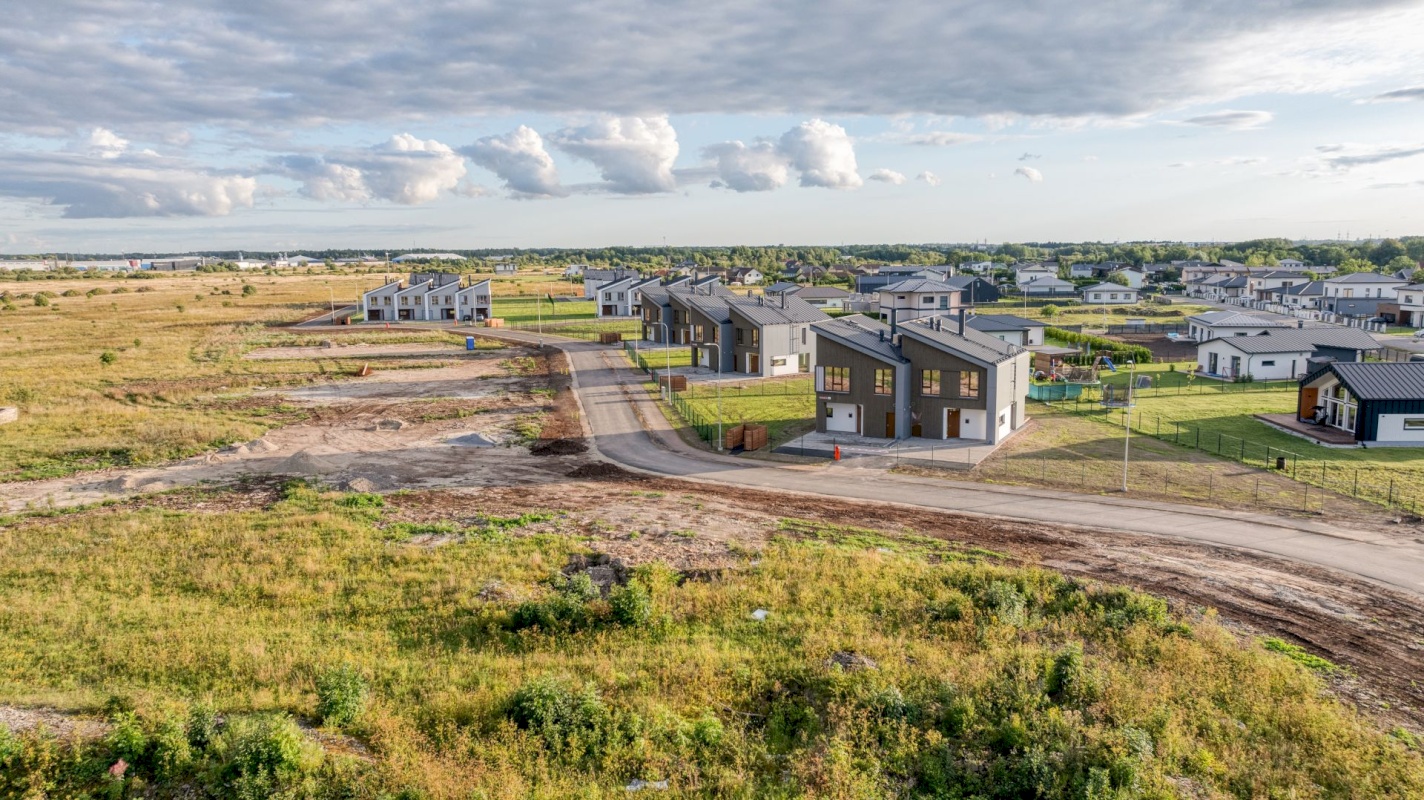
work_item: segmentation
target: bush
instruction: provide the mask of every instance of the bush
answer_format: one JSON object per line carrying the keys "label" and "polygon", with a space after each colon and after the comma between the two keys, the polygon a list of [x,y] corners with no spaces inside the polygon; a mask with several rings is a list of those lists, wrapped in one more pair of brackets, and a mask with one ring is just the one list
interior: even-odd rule
{"label": "bush", "polygon": [[347,664],[334,670],[329,670],[317,678],[316,685],[318,701],[317,712],[325,724],[343,726],[353,723],[365,710],[369,693],[368,684],[352,665]]}
{"label": "bush", "polygon": [[1112,358],[1119,360],[1131,359],[1140,364],[1152,363],[1152,353],[1148,348],[1116,341],[1102,337],[1049,326],[1045,330],[1045,336],[1071,344],[1087,344],[1094,350],[1106,350],[1112,352]]}
{"label": "bush", "polygon": [[46,307],[50,305],[49,299],[42,294],[38,294],[34,296],[33,301],[34,306],[41,307]]}
{"label": "bush", "polygon": [[190,708],[185,732],[188,743],[193,750],[205,751],[217,740],[219,733],[219,720],[216,711],[212,705],[207,703],[198,703]]}
{"label": "bush", "polygon": [[311,766],[320,753],[312,753],[312,746],[290,718],[284,715],[267,714],[234,719],[222,736],[222,748],[227,758],[225,773],[245,785],[259,784],[274,787],[293,781]]}
{"label": "bush", "polygon": [[117,361],[117,355],[112,351],[107,350],[102,352],[99,358],[102,365],[111,365]]}
{"label": "bush", "polygon": [[517,631],[534,626],[552,632],[564,630],[578,630],[589,626],[596,616],[590,604],[601,597],[599,591],[585,572],[570,578],[559,574],[550,580],[555,593],[545,600],[526,602],[517,607],[511,616],[510,627]]}
{"label": "bush", "polygon": [[507,715],[518,727],[542,738],[551,749],[562,756],[573,759],[610,752],[621,742],[628,740],[640,725],[636,717],[617,718],[608,708],[595,688],[589,684],[576,690],[558,679],[543,677],[525,684],[512,695]]}
{"label": "bush", "polygon": [[257,290],[255,286],[250,284],[244,284],[242,290],[242,296],[252,296],[256,294]]}
{"label": "bush", "polygon": [[609,601],[613,617],[617,624],[632,627],[646,626],[652,620],[652,606],[650,593],[640,582],[632,581],[626,585],[614,588],[610,594]]}
{"label": "bush", "polygon": [[61,293],[61,296],[66,297],[75,297],[80,296],[81,293],[76,289],[69,289]]}
{"label": "bush", "polygon": [[351,493],[342,497],[337,501],[338,505],[349,508],[371,509],[384,507],[384,500],[381,495],[372,493]]}

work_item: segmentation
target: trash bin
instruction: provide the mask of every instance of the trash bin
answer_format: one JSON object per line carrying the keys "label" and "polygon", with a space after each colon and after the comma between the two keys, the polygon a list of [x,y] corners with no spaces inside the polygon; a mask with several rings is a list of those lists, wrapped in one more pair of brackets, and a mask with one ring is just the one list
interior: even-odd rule
{"label": "trash bin", "polygon": [[471,336],[466,336],[466,347],[467,351],[471,351],[475,350],[475,337]]}
{"label": "trash bin", "polygon": [[1275,469],[1283,472],[1286,468],[1286,464],[1287,458],[1282,456],[1276,458],[1276,462]]}

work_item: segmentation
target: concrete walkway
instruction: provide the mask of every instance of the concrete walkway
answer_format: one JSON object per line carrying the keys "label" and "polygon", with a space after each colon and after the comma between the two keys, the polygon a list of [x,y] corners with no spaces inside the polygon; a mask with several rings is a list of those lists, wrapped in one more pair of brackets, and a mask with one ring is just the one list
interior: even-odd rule
{"label": "concrete walkway", "polygon": [[[999,518],[1172,537],[1246,549],[1340,571],[1424,597],[1424,545],[1382,534],[1339,527],[1329,523],[1136,499],[1129,496],[1105,496],[914,477],[845,465],[775,465],[704,452],[684,443],[642,387],[644,376],[629,366],[616,347],[555,339],[545,335],[544,342],[561,348],[569,355],[575,386],[598,454],[631,470],[657,475],[797,493],[894,504]],[[490,331],[486,334],[513,341],[533,342],[518,332]]]}

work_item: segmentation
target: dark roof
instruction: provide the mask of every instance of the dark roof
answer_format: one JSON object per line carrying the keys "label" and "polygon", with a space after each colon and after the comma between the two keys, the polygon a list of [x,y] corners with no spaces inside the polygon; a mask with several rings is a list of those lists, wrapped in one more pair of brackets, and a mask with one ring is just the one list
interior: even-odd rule
{"label": "dark roof", "polygon": [[1310,282],[1299,284],[1273,290],[1289,295],[1311,296],[1324,294],[1324,285],[1323,281],[1310,281]]}
{"label": "dark roof", "polygon": [[1225,343],[1244,353],[1251,354],[1262,354],[1292,352],[1311,352],[1323,347],[1357,350],[1375,350],[1380,348],[1379,343],[1368,333],[1358,328],[1330,326],[1299,329],[1269,330],[1260,335],[1221,337],[1202,342],[1203,346],[1218,342]]}
{"label": "dark roof", "polygon": [[930,317],[913,320],[898,327],[902,336],[909,336],[939,349],[988,365],[994,365],[1011,359],[1019,354],[1027,352],[1024,348],[1007,343],[995,337],[966,326],[963,334],[957,333],[957,319],[948,317]]}
{"label": "dark roof", "polygon": [[979,314],[968,318],[966,324],[975,329],[983,332],[998,331],[1016,331],[1031,328],[1041,328],[1046,327],[1045,323],[1010,315]]}
{"label": "dark roof", "polygon": [[951,286],[962,289],[966,289],[977,281],[986,285],[993,286],[976,275],[961,275],[947,278],[944,283]]}
{"label": "dark roof", "polygon": [[885,324],[862,315],[854,315],[815,323],[812,327],[818,337],[822,336],[887,362],[897,364],[908,363],[894,343],[890,328]]}
{"label": "dark roof", "polygon": [[679,301],[685,303],[687,307],[697,311],[711,320],[720,323],[727,323],[731,321],[729,310],[730,297],[722,295],[688,295],[678,295]]}
{"label": "dark roof", "polygon": [[731,309],[736,313],[761,326],[787,324],[812,323],[828,319],[827,314],[794,295],[778,295],[774,299],[765,297],[749,298],[728,298]]}
{"label": "dark roof", "polygon": [[1329,365],[1355,397],[1366,400],[1398,400],[1403,399],[1424,401],[1424,363],[1414,362],[1338,362]]}
{"label": "dark roof", "polygon": [[804,299],[841,299],[849,296],[851,294],[845,290],[838,287],[830,286],[811,286],[794,293],[796,297]]}
{"label": "dark roof", "polygon": [[779,281],[765,288],[765,293],[769,294],[785,292],[789,292],[794,293],[798,291],[802,288],[799,284],[793,282],[783,281]]}
{"label": "dark roof", "polygon": [[912,279],[894,283],[880,288],[880,292],[898,293],[959,292],[963,289],[936,280],[922,279]]}

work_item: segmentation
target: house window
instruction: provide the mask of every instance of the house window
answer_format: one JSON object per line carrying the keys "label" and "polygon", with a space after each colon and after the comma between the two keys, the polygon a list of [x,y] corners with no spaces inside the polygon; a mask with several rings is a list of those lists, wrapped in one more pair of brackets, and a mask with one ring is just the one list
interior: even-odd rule
{"label": "house window", "polygon": [[389,296],[387,296],[383,298],[384,303],[383,304],[388,306],[391,305],[391,299],[393,299]]}
{"label": "house window", "polygon": [[921,298],[922,305],[933,305],[935,298],[927,295]]}
{"label": "house window", "polygon": [[894,388],[894,369],[875,369],[875,376],[874,393],[878,395],[889,395],[893,394]]}
{"label": "house window", "polygon": [[750,329],[751,335],[751,341],[750,346],[755,347],[759,347],[759,329],[753,328],[755,329]]}
{"label": "house window", "polygon": [[950,299],[948,295],[944,295],[939,297],[939,309],[949,309]]}
{"label": "house window", "polygon": [[817,367],[819,391],[844,393],[850,391],[850,367]]}
{"label": "house window", "polygon": [[927,396],[939,396],[941,392],[941,382],[942,372],[939,370],[921,370],[921,394]]}
{"label": "house window", "polygon": [[693,336],[694,340],[700,342],[704,340],[705,328],[701,325],[697,325],[693,327]]}
{"label": "house window", "polygon": [[405,296],[401,297],[401,305],[409,305],[409,298]]}
{"label": "house window", "polygon": [[1261,362],[1261,366],[1266,367],[1271,366],[1275,366],[1276,364],[1275,360],[1264,360]]}
{"label": "house window", "polygon": [[801,345],[807,345],[808,328],[801,328]]}
{"label": "house window", "polygon": [[960,387],[959,396],[962,398],[979,398],[979,373],[976,371],[964,371],[960,373]]}
{"label": "house window", "polygon": [[745,329],[737,328],[736,331],[736,345],[741,346],[745,344],[744,339],[744,335]]}
{"label": "house window", "polygon": [[1407,418],[1403,420],[1403,429],[1407,431],[1424,431],[1424,418]]}
{"label": "house window", "polygon": [[447,305],[451,303],[451,296],[444,296],[444,301],[443,299],[444,304],[448,304]]}
{"label": "house window", "polygon": [[1112,293],[1109,297],[1110,300],[1117,300],[1118,298],[1118,294],[1116,293]]}

